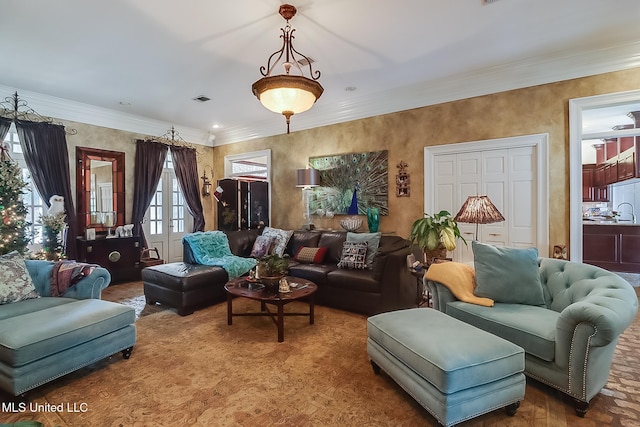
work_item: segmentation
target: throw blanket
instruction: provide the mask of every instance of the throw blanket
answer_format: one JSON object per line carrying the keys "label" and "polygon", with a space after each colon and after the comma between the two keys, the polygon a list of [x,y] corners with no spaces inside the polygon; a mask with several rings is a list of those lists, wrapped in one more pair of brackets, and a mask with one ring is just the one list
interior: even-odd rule
{"label": "throw blanket", "polygon": [[195,261],[199,264],[214,266],[219,266],[226,270],[230,279],[241,276],[253,268],[258,262],[252,258],[245,258],[233,255],[230,249],[228,239],[225,233],[221,231],[209,231],[205,232],[197,232],[187,235],[182,238],[182,243],[190,245]]}
{"label": "throw blanket", "polygon": [[55,263],[52,270],[52,274],[50,282],[50,296],[57,297],[65,294],[67,290],[85,277],[90,275],[98,265],[77,262],[72,260],[63,260]]}
{"label": "throw blanket", "polygon": [[488,298],[474,296],[473,292],[475,285],[475,272],[473,268],[463,263],[451,262],[443,263],[431,264],[426,272],[424,277],[428,280],[441,283],[449,289],[455,297],[464,302],[490,307],[494,306],[494,301]]}

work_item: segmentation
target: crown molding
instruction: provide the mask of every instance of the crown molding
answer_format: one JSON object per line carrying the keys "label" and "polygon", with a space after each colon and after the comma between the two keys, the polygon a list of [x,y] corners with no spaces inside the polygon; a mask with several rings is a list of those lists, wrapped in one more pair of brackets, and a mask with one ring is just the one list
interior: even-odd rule
{"label": "crown molding", "polygon": [[[528,59],[421,83],[396,89],[360,96],[355,95],[347,102],[343,102],[335,109],[335,105],[317,104],[310,110],[299,116],[293,116],[291,125],[293,132],[391,113],[500,92],[577,78],[640,67],[640,41],[623,45],[598,49],[585,52],[559,52],[551,57]],[[263,121],[252,123],[250,128],[244,125],[226,128],[221,132],[216,132],[215,146],[286,133],[284,119],[280,120],[274,115]]]}
{"label": "crown molding", "polygon": [[[640,41],[612,47],[606,47],[589,51],[559,52],[552,57],[533,58],[419,83],[414,85],[359,96],[353,93],[349,100],[340,102],[338,106],[319,103],[303,114],[292,117],[292,132],[299,131],[458,100],[548,83],[640,67]],[[156,120],[20,89],[0,85],[0,90],[9,96],[16,91],[40,115],[153,136],[163,135],[173,126],[186,141],[207,146],[215,146],[284,134],[286,130],[284,119],[274,114],[266,114],[263,120],[227,126],[215,132],[215,137],[207,131]]]}
{"label": "crown molding", "polygon": [[201,145],[213,146],[209,133],[205,131],[151,119],[91,105],[46,95],[17,88],[0,85],[0,93],[6,93],[9,98],[13,93],[18,92],[19,97],[27,102],[29,107],[36,111],[40,115],[60,120],[66,120],[152,136],[164,135],[173,126],[183,139],[189,142]]}

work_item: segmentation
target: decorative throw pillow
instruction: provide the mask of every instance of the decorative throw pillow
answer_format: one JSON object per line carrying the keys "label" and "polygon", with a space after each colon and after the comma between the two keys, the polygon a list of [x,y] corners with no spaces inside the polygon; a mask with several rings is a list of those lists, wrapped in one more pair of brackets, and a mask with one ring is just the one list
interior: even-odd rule
{"label": "decorative throw pillow", "polygon": [[535,305],[545,305],[544,295],[537,262],[538,254],[537,248],[530,248],[524,249],[503,247],[499,247],[472,241],[476,279],[476,287],[473,293],[477,296],[491,298],[496,302]]}
{"label": "decorative throw pillow", "polygon": [[343,244],[343,249],[341,258],[338,264],[338,268],[351,269],[366,269],[367,243],[345,242]]}
{"label": "decorative throw pillow", "polygon": [[381,237],[381,232],[371,233],[358,233],[348,232],[346,240],[347,242],[366,243],[367,247],[366,268],[372,269],[373,265],[373,261],[376,254],[378,250]]}
{"label": "decorative throw pillow", "polygon": [[274,239],[271,247],[270,254],[276,254],[280,256],[283,256],[288,242],[293,234],[293,230],[285,230],[274,228],[266,226],[262,233],[262,236],[271,237]]}
{"label": "decorative throw pillow", "polygon": [[261,235],[256,238],[251,252],[250,257],[257,258],[261,258],[268,254],[275,238],[268,236]]}
{"label": "decorative throw pillow", "polygon": [[327,251],[327,247],[306,247],[302,246],[298,251],[294,257],[294,260],[303,263],[307,263],[320,264],[323,260]]}
{"label": "decorative throw pillow", "polygon": [[36,290],[23,258],[18,252],[14,251],[7,254],[0,256],[0,304],[6,304],[29,299],[39,298],[39,294]]}

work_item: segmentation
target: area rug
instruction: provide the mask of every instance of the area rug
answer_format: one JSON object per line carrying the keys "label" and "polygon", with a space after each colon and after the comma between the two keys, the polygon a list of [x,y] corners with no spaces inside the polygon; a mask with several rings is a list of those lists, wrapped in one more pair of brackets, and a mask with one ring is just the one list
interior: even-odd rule
{"label": "area rug", "polygon": [[[415,402],[385,374],[374,375],[366,351],[366,316],[317,306],[315,324],[310,326],[306,317],[290,317],[285,319],[285,342],[278,343],[275,325],[265,317],[235,317],[232,325],[227,325],[225,303],[181,317],[171,310],[163,310],[142,316],[137,322],[138,341],[129,360],[123,360],[119,354],[34,390],[30,395],[31,403],[52,406],[65,405],[62,412],[44,411],[0,414],[4,423],[32,420],[51,426],[375,426],[436,426],[436,420]],[[637,354],[640,330],[637,318],[628,337],[621,340],[623,363],[614,364],[611,383],[595,400],[585,419],[575,417],[570,400],[547,387],[528,380],[525,399],[514,417],[509,417],[502,409],[461,424],[465,426],[567,426],[628,425],[638,413],[637,378],[639,368]],[[233,304],[237,311],[256,311],[258,302],[238,298]],[[299,302],[286,306],[290,310],[300,311],[305,309]],[[424,325],[425,337],[429,335],[429,325]]]}

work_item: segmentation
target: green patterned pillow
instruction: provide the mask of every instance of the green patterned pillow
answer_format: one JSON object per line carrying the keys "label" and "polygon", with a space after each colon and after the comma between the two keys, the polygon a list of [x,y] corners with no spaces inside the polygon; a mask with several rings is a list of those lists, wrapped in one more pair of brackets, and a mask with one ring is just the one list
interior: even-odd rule
{"label": "green patterned pillow", "polygon": [[14,251],[7,254],[0,256],[0,304],[6,304],[29,299],[39,298],[39,294],[36,290],[26,266],[23,258],[18,252]]}

